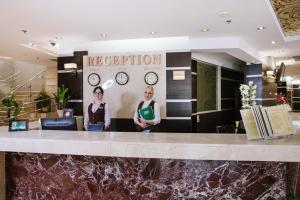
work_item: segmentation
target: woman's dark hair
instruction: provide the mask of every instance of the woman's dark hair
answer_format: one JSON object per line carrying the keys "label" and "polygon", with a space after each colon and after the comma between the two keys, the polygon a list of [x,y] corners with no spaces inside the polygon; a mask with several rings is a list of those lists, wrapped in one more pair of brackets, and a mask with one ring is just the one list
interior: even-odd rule
{"label": "woman's dark hair", "polygon": [[104,91],[102,87],[100,86],[98,86],[94,88],[93,93],[95,93],[97,89],[100,89],[101,93],[104,94]]}

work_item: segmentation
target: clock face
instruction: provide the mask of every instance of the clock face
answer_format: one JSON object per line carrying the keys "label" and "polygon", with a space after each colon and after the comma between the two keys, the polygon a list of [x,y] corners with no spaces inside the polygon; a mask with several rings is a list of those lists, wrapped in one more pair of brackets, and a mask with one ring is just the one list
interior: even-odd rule
{"label": "clock face", "polygon": [[88,77],[88,82],[91,86],[95,86],[99,85],[99,84],[101,81],[100,75],[99,75],[96,73],[91,73]]}
{"label": "clock face", "polygon": [[146,72],[144,79],[146,83],[146,84],[151,85],[155,85],[158,81],[158,77],[157,73],[153,72],[148,72],[147,74]]}
{"label": "clock face", "polygon": [[120,85],[124,85],[128,83],[129,79],[129,77],[127,73],[123,72],[118,72],[115,77],[116,82]]}

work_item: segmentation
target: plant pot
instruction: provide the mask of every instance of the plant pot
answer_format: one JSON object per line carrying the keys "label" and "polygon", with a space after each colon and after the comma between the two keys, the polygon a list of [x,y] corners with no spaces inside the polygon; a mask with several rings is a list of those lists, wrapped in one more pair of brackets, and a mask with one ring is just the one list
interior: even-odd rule
{"label": "plant pot", "polygon": [[41,109],[43,113],[44,111],[44,113],[49,111],[48,107],[42,107]]}
{"label": "plant pot", "polygon": [[63,110],[57,110],[58,117],[63,117]]}

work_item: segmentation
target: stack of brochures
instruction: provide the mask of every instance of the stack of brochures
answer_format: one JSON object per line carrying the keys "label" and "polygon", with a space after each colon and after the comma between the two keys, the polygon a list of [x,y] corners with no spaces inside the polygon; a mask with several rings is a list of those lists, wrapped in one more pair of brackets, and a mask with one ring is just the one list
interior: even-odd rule
{"label": "stack of brochures", "polygon": [[152,107],[145,107],[147,108],[139,109],[139,113],[142,118],[146,120],[153,120],[154,118],[154,113]]}
{"label": "stack of brochures", "polygon": [[241,114],[246,131],[247,137],[249,140],[256,139],[263,139],[274,138],[287,135],[294,134],[296,131],[289,114],[285,107],[280,105],[278,106],[264,107],[260,105],[255,105],[250,109],[240,110]]}

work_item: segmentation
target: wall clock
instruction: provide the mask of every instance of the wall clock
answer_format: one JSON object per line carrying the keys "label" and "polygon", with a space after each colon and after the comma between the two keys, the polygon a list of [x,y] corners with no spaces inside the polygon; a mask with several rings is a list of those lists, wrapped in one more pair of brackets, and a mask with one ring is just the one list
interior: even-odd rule
{"label": "wall clock", "polygon": [[100,75],[96,73],[92,73],[90,74],[89,74],[88,78],[88,82],[91,86],[95,86],[99,85],[99,84],[101,81]]}
{"label": "wall clock", "polygon": [[146,84],[151,85],[155,85],[158,81],[158,77],[157,73],[153,72],[147,72],[144,77],[144,81],[145,79]]}
{"label": "wall clock", "polygon": [[124,85],[128,83],[129,79],[129,75],[125,72],[118,72],[115,77],[116,82],[120,85]]}

